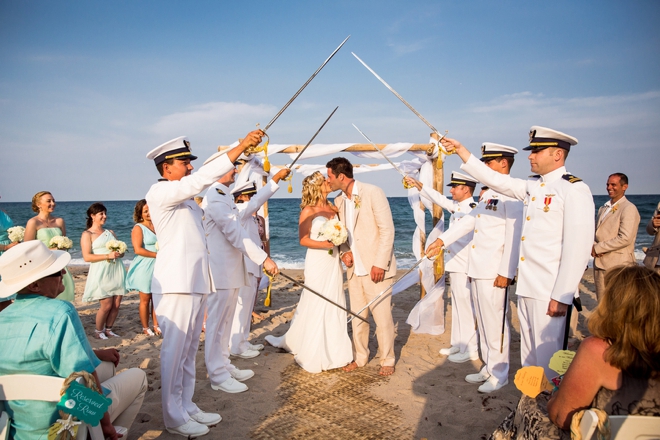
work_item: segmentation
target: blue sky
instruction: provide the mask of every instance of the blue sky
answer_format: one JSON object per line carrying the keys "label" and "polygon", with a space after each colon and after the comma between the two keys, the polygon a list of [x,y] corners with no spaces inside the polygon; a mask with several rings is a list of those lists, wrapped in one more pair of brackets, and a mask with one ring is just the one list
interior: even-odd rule
{"label": "blue sky", "polygon": [[[146,152],[173,137],[186,135],[201,158],[252,130],[258,121],[264,126],[337,45],[350,33],[350,40],[268,132],[274,144],[304,144],[336,105],[340,109],[315,141],[319,143],[363,142],[350,123],[355,123],[377,143],[427,142],[429,130],[349,54],[355,52],[437,127],[476,151],[484,140],[524,148],[530,125],[549,126],[579,138],[568,160],[569,171],[585,180],[596,194],[604,194],[606,177],[613,172],[626,172],[631,180],[630,193],[660,193],[658,150],[660,132],[660,1],[557,1],[551,2],[493,1],[255,1],[249,2],[209,1],[0,1],[0,148],[4,157],[0,181],[1,201],[29,201],[34,193],[48,188],[60,200],[117,200],[141,198],[158,176],[153,164],[145,159]],[[393,197],[405,194],[394,171],[372,174],[363,179],[380,185]],[[530,173],[524,152],[514,166],[513,175],[523,177]],[[447,172],[459,168],[459,159],[451,156],[444,167]],[[274,156],[272,163],[287,163],[286,156]],[[325,157],[305,162],[325,163]],[[299,196],[300,177],[293,192]]]}

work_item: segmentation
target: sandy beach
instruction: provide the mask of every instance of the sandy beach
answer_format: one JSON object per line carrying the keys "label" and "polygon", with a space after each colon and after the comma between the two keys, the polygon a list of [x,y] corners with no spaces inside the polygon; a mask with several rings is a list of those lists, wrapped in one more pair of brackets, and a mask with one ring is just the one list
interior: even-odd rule
{"label": "sandy beach", "polygon": [[[445,334],[438,336],[412,333],[405,321],[410,311],[419,299],[420,292],[418,284],[392,298],[395,327],[396,373],[390,377],[378,376],[377,344],[373,332],[370,347],[372,358],[367,366],[351,373],[335,370],[318,374],[310,374],[301,369],[290,354],[268,345],[259,357],[247,360],[232,360],[237,367],[254,369],[256,375],[245,383],[251,388],[245,393],[229,394],[211,389],[204,365],[204,333],[201,339],[197,361],[197,381],[194,400],[203,411],[219,412],[224,419],[203,438],[306,439],[342,439],[349,438],[372,439],[485,439],[516,405],[520,395],[513,382],[514,373],[520,368],[518,323],[513,289],[509,312],[512,319],[510,384],[490,395],[478,394],[476,385],[465,382],[464,375],[479,371],[482,365],[479,360],[455,365],[438,353],[439,349],[449,346],[451,323],[451,303],[445,298]],[[87,267],[70,267],[76,284],[76,305],[93,348],[115,347],[122,355],[118,370],[137,366],[148,372],[149,388],[141,410],[129,434],[128,439],[181,439],[165,431],[162,423],[159,363],[160,338],[142,335],[138,312],[139,296],[134,292],[124,298],[114,330],[123,337],[102,341],[92,338],[97,303],[80,303],[87,272]],[[286,331],[302,290],[280,276],[272,287],[272,304],[268,309],[262,305],[266,293],[261,293],[256,310],[266,317],[263,321],[252,326],[251,341],[262,343],[266,334],[281,335]],[[575,338],[570,339],[569,348],[575,349],[586,332],[585,319],[595,305],[593,278],[589,269],[582,280],[580,287],[584,310],[580,313]],[[302,282],[302,270],[284,270],[288,275]]]}

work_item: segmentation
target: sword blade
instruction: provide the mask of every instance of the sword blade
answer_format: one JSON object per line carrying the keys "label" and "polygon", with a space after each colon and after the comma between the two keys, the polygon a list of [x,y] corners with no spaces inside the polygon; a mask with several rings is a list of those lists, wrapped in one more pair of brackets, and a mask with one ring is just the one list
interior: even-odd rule
{"label": "sword blade", "polygon": [[352,124],[355,129],[379,152],[393,167],[396,171],[400,173],[404,178],[407,175],[403,173],[387,156],[383,151],[379,149],[377,145],[368,138],[366,134],[361,131],[355,124]]}
{"label": "sword blade", "polygon": [[[381,297],[387,292],[391,290],[395,285],[416,268],[428,257],[425,256],[416,262],[414,266],[407,271],[400,277],[392,283],[383,291],[373,298],[370,302],[357,312],[357,315],[353,314],[356,316],[363,312],[367,308]],[[348,319],[347,323],[350,323],[353,317]]]}
{"label": "sword blade", "polygon": [[262,130],[265,134],[270,127],[288,107],[298,96],[306,87],[341,48],[350,37],[350,34],[331,54],[323,63],[312,75],[293,96],[280,110]]}
{"label": "sword blade", "polygon": [[338,109],[338,105],[328,117],[305,146],[303,148],[299,153],[294,160],[287,168],[292,169],[293,165],[295,164],[312,142],[315,138]]}
{"label": "sword blade", "polygon": [[310,288],[304,284],[281,272],[279,272],[279,276],[280,275],[289,280],[295,284],[316,295],[327,301],[332,304],[366,323],[369,322],[365,319],[346,308],[340,305],[321,294]]}
{"label": "sword blade", "polygon": [[373,70],[353,52],[351,52],[354,57],[365,67],[389,90],[405,105],[423,122],[434,132],[442,139],[445,135],[440,134],[436,128],[429,122],[417,111],[398,93],[384,80]]}

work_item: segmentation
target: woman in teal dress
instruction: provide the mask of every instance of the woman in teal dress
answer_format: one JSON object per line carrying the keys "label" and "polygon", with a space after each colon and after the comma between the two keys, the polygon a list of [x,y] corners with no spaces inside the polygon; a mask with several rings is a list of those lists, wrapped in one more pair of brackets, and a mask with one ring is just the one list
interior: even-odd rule
{"label": "woman in teal dress", "polygon": [[[40,191],[33,196],[32,201],[32,210],[38,214],[29,220],[26,225],[24,241],[34,240],[37,239],[43,242],[46,246],[50,248],[50,240],[56,236],[66,236],[66,227],[63,219],[52,215],[56,205],[53,195],[47,191]],[[65,268],[66,272],[63,278],[63,283],[66,289],[55,299],[65,300],[73,302],[75,298],[75,287],[73,279],[69,271]]]}
{"label": "woman in teal dress", "polygon": [[100,203],[94,203],[87,209],[87,230],[83,231],[81,238],[81,247],[83,258],[90,266],[82,300],[84,302],[99,301],[100,306],[96,316],[96,327],[94,337],[98,339],[106,339],[120,336],[112,331],[112,327],[117,317],[122,298],[125,293],[125,282],[126,272],[121,259],[124,255],[106,248],[106,242],[116,239],[113,231],[103,229],[107,216],[107,211],[104,205]]}
{"label": "woman in teal dress", "polygon": [[[127,292],[138,291],[140,297],[139,314],[143,329],[143,333],[150,336],[161,335],[161,331],[158,325],[156,314],[153,305],[151,291],[151,284],[155,263],[157,248],[157,240],[146,199],[139,200],[134,208],[133,218],[136,223],[132,231],[131,238],[135,256],[129,269],[126,280],[126,288]],[[153,318],[153,332],[149,327],[149,313]]]}
{"label": "woman in teal dress", "polygon": [[[0,210],[0,256],[7,250],[18,244],[11,241],[8,236],[8,229],[14,226],[13,222],[11,219],[4,211]],[[12,301],[16,296],[15,294],[8,297],[0,298],[0,311],[4,310],[7,306],[11,305]]]}

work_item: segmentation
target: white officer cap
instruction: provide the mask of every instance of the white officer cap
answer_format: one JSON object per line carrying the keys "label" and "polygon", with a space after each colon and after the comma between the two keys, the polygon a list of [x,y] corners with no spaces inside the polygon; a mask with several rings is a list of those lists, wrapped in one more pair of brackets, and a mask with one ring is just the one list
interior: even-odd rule
{"label": "white officer cap", "polygon": [[574,137],[559,131],[544,127],[538,126],[531,126],[529,133],[529,146],[524,148],[523,150],[532,150],[543,149],[551,147],[555,147],[562,148],[570,152],[570,147],[577,144],[578,140]]}
{"label": "white officer cap", "polygon": [[451,177],[451,182],[446,186],[452,186],[465,185],[474,188],[478,182],[473,177],[457,172],[452,172]]}
{"label": "white officer cap", "polygon": [[155,164],[157,165],[169,159],[187,159],[194,160],[198,158],[192,154],[189,141],[184,135],[164,143],[152,150],[146,155],[147,159],[154,160]]}
{"label": "white officer cap", "polygon": [[253,194],[257,192],[256,186],[255,182],[251,181],[248,181],[244,183],[235,187],[231,192],[232,195],[236,197],[236,196],[244,194]]}
{"label": "white officer cap", "polygon": [[504,145],[494,143],[484,142],[481,148],[482,156],[480,160],[484,162],[500,157],[512,157],[519,152],[516,148]]}

